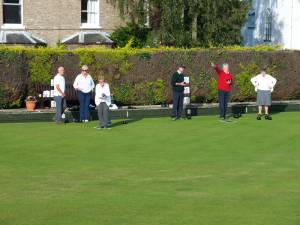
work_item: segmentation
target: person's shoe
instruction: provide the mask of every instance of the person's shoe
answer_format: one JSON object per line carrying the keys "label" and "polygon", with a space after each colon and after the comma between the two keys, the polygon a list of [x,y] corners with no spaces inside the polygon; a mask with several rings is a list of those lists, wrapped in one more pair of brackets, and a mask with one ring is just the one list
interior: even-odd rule
{"label": "person's shoe", "polygon": [[97,126],[93,128],[100,130],[104,129],[104,127],[102,126]]}
{"label": "person's shoe", "polygon": [[271,115],[267,114],[266,116],[265,114],[265,119],[268,120],[272,120],[272,119]]}
{"label": "person's shoe", "polygon": [[181,117],[177,117],[176,120],[181,120],[182,118]]}
{"label": "person's shoe", "polygon": [[262,115],[260,114],[257,115],[257,120],[261,120]]}
{"label": "person's shoe", "polygon": [[111,130],[111,128],[107,127],[102,128],[106,130]]}
{"label": "person's shoe", "polygon": [[89,122],[89,120],[85,120],[82,122],[87,123]]}
{"label": "person's shoe", "polygon": [[178,118],[174,117],[170,119],[173,121],[176,121],[177,119]]}

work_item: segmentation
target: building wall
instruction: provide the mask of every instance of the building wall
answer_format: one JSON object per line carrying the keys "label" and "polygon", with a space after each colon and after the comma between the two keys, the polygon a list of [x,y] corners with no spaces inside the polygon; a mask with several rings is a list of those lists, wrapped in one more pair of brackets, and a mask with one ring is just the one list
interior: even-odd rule
{"label": "building wall", "polygon": [[247,45],[268,44],[268,42],[264,42],[265,34],[265,17],[266,9],[269,8],[271,9],[273,18],[272,25],[272,40],[270,44],[277,44],[281,45],[285,48],[290,49],[300,49],[300,29],[298,29],[300,26],[300,0],[263,0],[265,1],[257,0],[253,0],[252,9],[255,10],[255,28],[248,28],[247,22],[242,29],[243,44]]}
{"label": "building wall", "polygon": [[[3,8],[4,7],[0,7],[0,25],[4,24],[3,23]],[[3,1],[2,3],[2,1],[4,0],[0,0],[0,6],[2,6]]]}
{"label": "building wall", "polygon": [[[81,0],[32,0],[23,0],[23,22],[26,31],[30,32],[40,38],[44,40],[51,46],[55,46],[60,40],[81,30]],[[112,5],[105,0],[100,0],[100,27],[92,30],[111,32],[117,27],[125,23],[123,21],[119,16],[118,10]],[[1,5],[0,10],[0,25],[3,25],[2,0],[0,0]]]}

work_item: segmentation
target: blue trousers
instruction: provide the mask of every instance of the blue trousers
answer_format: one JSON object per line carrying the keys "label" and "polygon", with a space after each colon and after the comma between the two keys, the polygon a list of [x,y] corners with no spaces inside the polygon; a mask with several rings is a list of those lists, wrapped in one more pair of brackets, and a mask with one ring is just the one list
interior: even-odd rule
{"label": "blue trousers", "polygon": [[61,97],[62,96],[55,96],[54,99],[56,103],[56,108],[55,121],[58,122],[62,121],[62,115],[66,107],[66,99]]}
{"label": "blue trousers", "polygon": [[225,119],[226,117],[226,113],[228,104],[229,94],[231,93],[222,90],[218,90],[219,106],[220,114],[220,118],[224,118]]}
{"label": "blue trousers", "polygon": [[86,93],[84,93],[80,91],[78,91],[78,98],[80,105],[80,121],[87,120],[89,120],[89,106],[92,94],[92,92]]}
{"label": "blue trousers", "polygon": [[173,104],[172,117],[175,118],[180,118],[182,113],[183,108],[184,94],[185,93],[173,91]]}

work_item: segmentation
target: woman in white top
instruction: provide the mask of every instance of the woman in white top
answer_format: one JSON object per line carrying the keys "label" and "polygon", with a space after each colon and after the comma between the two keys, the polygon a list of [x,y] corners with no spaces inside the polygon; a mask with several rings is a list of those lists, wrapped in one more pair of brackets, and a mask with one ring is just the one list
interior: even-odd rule
{"label": "woman in white top", "polygon": [[77,92],[78,99],[80,104],[80,121],[83,122],[88,122],[89,118],[89,106],[92,95],[92,92],[95,86],[94,82],[91,76],[89,75],[88,70],[88,66],[84,65],[85,66],[82,66],[81,74],[78,75],[75,80],[73,86]]}
{"label": "woman in white top", "polygon": [[257,93],[257,97],[258,113],[257,120],[261,120],[263,105],[265,109],[265,119],[270,120],[272,120],[272,118],[269,114],[269,107],[270,107],[272,103],[271,98],[271,93],[272,93],[277,82],[275,78],[270,75],[266,74],[266,70],[262,70],[261,73],[251,79],[251,82],[254,86]]}
{"label": "woman in white top", "polygon": [[95,103],[97,107],[98,112],[98,116],[100,124],[99,127],[95,127],[98,129],[108,129],[108,119],[109,107],[111,104],[111,95],[109,86],[105,81],[104,77],[103,76],[99,76],[98,81],[100,82],[96,85],[95,98]]}

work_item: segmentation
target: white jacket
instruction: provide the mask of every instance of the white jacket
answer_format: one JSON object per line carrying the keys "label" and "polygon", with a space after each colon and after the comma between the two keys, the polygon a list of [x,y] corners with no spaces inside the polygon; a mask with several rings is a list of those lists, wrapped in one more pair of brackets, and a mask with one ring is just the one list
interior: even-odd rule
{"label": "white jacket", "polygon": [[91,92],[94,88],[95,86],[94,82],[92,78],[89,74],[86,76],[79,74],[76,78],[73,85],[74,88],[79,90],[83,92],[83,93],[87,93]]}
{"label": "white jacket", "polygon": [[262,90],[269,91],[273,92],[275,86],[277,82],[277,80],[273,77],[272,76],[267,74],[264,76],[261,74],[259,74],[251,79],[251,83],[254,85],[255,89],[255,91]]}
{"label": "white jacket", "polygon": [[111,95],[109,86],[106,82],[103,87],[99,84],[96,85],[95,92],[95,103],[98,107],[99,106],[101,102],[105,102],[109,107],[111,104]]}

